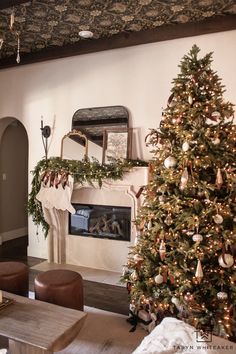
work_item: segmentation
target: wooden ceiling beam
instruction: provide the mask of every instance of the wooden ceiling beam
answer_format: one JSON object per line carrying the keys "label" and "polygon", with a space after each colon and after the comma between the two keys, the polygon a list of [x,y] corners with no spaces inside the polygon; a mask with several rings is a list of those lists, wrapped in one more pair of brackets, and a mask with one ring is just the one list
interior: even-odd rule
{"label": "wooden ceiling beam", "polygon": [[1,0],[0,3],[0,10],[3,10],[4,9],[13,7],[19,5],[23,3],[29,2],[29,0]]}
{"label": "wooden ceiling beam", "polygon": [[180,24],[164,25],[157,28],[138,32],[131,32],[121,33],[108,38],[99,39],[81,40],[77,43],[60,47],[53,47],[44,49],[34,53],[21,54],[21,63],[17,65],[15,56],[8,58],[0,59],[0,69],[8,68],[9,67],[23,65],[50,60],[85,54],[107,50],[132,46],[149,43],[200,35],[231,30],[236,29],[236,15],[226,15],[224,16],[216,16],[203,21]]}

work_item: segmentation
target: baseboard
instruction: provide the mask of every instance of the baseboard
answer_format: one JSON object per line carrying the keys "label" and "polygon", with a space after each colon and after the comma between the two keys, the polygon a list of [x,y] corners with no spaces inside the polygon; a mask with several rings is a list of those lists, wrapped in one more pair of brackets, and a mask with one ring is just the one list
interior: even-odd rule
{"label": "baseboard", "polygon": [[21,228],[13,230],[6,232],[4,232],[0,233],[0,244],[2,244],[4,242],[14,239],[24,236],[28,234],[28,227],[24,227],[22,228]]}

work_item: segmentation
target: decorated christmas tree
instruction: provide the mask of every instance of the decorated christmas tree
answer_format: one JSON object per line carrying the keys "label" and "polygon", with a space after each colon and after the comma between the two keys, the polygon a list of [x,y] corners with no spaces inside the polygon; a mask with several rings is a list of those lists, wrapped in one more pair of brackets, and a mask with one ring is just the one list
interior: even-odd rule
{"label": "decorated christmas tree", "polygon": [[153,158],[150,162],[150,181],[144,190],[144,202],[135,221],[138,233],[135,245],[131,249],[124,270],[123,279],[127,284],[130,295],[130,308],[133,315],[138,317],[141,311],[147,314],[146,318],[157,324],[159,319],[167,315],[172,315],[184,320],[197,328],[212,330],[216,335],[227,337],[232,335],[234,322],[233,315],[236,299],[236,275],[234,261],[234,247],[236,240],[236,127],[233,123],[233,105],[223,100],[224,87],[216,73],[211,68],[212,52],[199,59],[199,48],[194,44],[188,55],[184,56],[180,64],[180,74],[173,81],[173,85],[167,106],[163,112],[159,129],[152,130],[145,140],[152,148]]}

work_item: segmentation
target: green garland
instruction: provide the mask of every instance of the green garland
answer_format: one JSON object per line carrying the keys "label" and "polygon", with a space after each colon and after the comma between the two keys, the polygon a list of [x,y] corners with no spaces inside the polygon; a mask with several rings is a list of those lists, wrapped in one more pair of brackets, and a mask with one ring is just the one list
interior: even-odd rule
{"label": "green garland", "polygon": [[101,164],[96,160],[85,160],[81,161],[62,159],[59,157],[52,157],[48,160],[44,159],[40,160],[32,172],[33,176],[31,184],[31,190],[29,197],[27,209],[28,209],[28,214],[32,216],[32,220],[37,226],[41,225],[46,238],[49,230],[49,226],[44,218],[41,202],[40,202],[35,198],[40,189],[41,183],[41,176],[43,172],[47,170],[56,172],[66,172],[70,174],[74,177],[74,181],[83,185],[86,182],[93,185],[93,182],[97,182],[101,188],[104,179],[110,179],[117,180],[122,179],[124,173],[127,172],[134,167],[141,166],[148,166],[147,162],[140,160],[133,160],[115,161],[110,164]]}

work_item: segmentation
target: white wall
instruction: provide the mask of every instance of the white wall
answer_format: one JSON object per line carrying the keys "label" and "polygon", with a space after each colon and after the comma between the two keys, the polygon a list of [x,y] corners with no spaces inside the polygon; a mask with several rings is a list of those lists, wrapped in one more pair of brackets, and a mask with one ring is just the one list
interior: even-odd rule
{"label": "white wall", "polygon": [[[74,112],[80,108],[114,105],[125,105],[130,112],[131,124],[135,131],[135,147],[133,157],[148,159],[150,155],[144,144],[144,138],[148,132],[148,128],[153,128],[159,125],[162,109],[165,105],[170,94],[171,82],[179,71],[178,65],[182,56],[189,51],[193,44],[197,44],[201,49],[202,56],[210,51],[214,52],[212,65],[222,79],[226,89],[225,98],[236,104],[236,77],[235,73],[236,51],[236,31],[231,31],[174,40],[96,53],[13,68],[0,71],[0,118],[7,116],[15,117],[22,121],[27,130],[29,138],[29,170],[32,170],[37,162],[44,154],[40,133],[40,123],[41,115],[44,115],[44,123],[53,127],[49,155],[59,155],[61,138],[70,130],[72,116]],[[30,221],[29,234],[29,255],[39,257],[47,257],[47,244],[42,234],[36,235],[36,230]]]}

